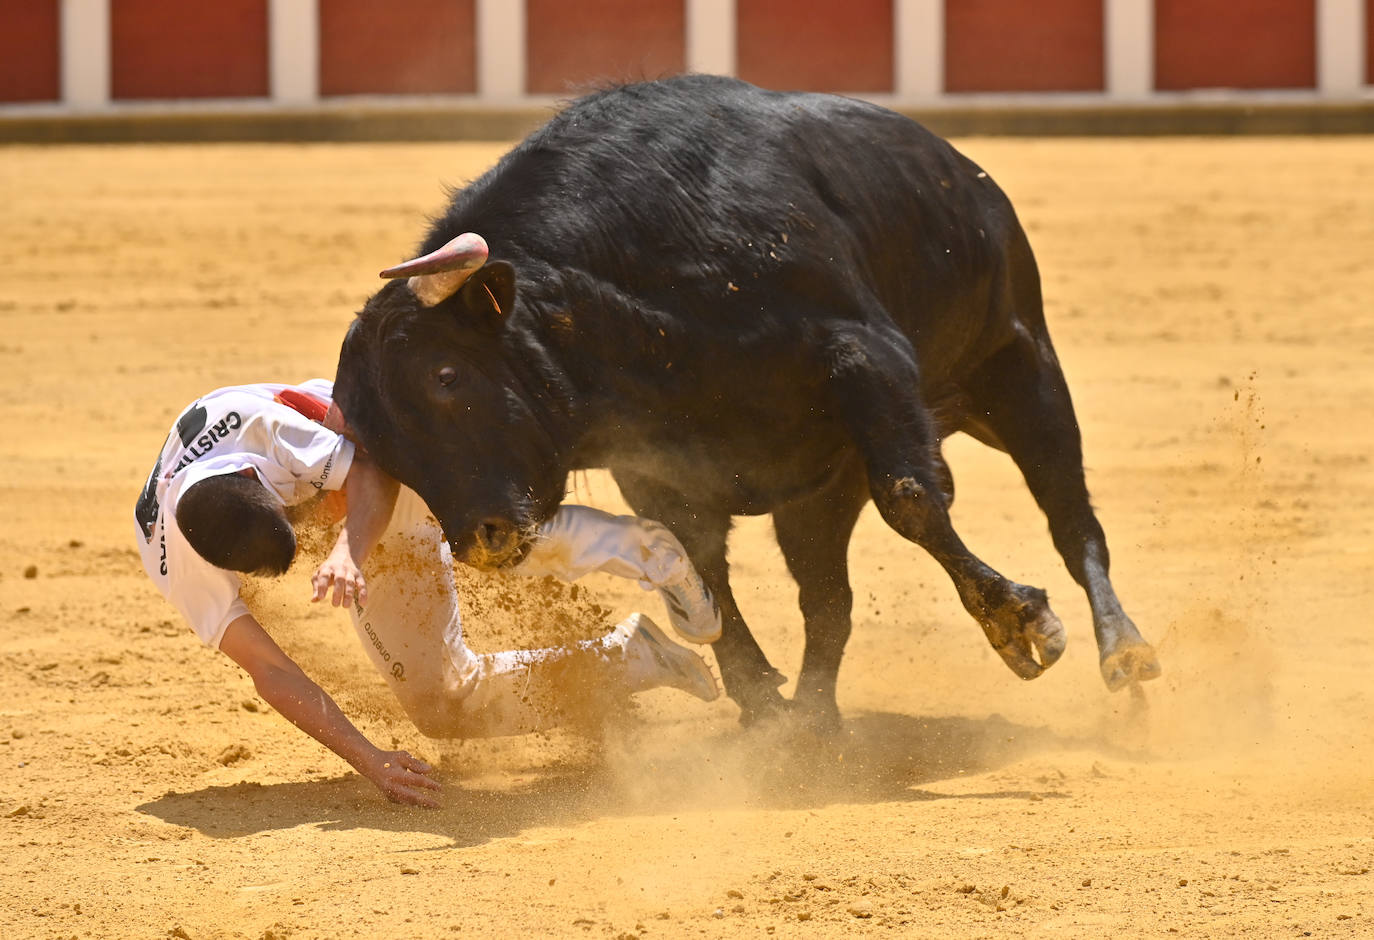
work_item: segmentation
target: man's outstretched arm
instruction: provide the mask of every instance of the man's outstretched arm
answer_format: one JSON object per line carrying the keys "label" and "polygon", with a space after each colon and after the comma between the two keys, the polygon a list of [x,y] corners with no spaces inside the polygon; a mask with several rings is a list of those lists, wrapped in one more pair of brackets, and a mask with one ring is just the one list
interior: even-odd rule
{"label": "man's outstretched arm", "polygon": [[376,747],[350,722],[330,696],[306,675],[275,642],[251,615],[244,615],[231,622],[220,641],[220,649],[249,674],[259,695],[288,720],[335,753],[373,783],[393,802],[429,807],[439,806],[433,794],[441,785],[430,776],[433,768],[404,751],[384,751]]}

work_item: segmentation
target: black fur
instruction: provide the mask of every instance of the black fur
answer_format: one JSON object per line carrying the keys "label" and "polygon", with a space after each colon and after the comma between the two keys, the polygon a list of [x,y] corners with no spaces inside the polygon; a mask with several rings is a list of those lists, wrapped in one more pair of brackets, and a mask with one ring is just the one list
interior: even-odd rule
{"label": "black fur", "polygon": [[[492,258],[454,298],[424,309],[403,283],[389,284],[368,302],[344,340],[334,394],[381,466],[421,492],[463,559],[517,558],[521,533],[555,511],[573,469],[608,466],[637,513],[665,521],[683,541],[722,606],[725,630],[715,649],[727,690],[750,719],[780,706],[779,677],[749,634],[729,590],[725,543],[732,514],[772,513],[786,561],[799,584],[808,640],[795,700],[822,723],[837,721],[833,686],[851,621],[846,548],[858,511],[872,497],[890,525],[931,552],[948,570],[964,602],[1013,671],[1030,679],[1059,657],[1064,637],[1041,592],[1003,579],[964,547],[948,523],[952,480],[940,454],[941,438],[962,429],[1012,454],[1049,519],[1056,544],[1092,603],[1104,675],[1112,687],[1158,674],[1155,656],[1118,605],[1108,579],[1106,541],[1087,501],[1077,425],[1042,314],[1038,271],[1008,198],[976,165],[917,124],[881,107],[835,96],[769,92],[729,79],[691,76],[610,89],[575,102],[454,197],[418,250],[426,254],[466,230],[486,237]],[[509,306],[494,316],[481,283],[503,291]],[[450,387],[434,380],[445,364],[463,373]]]}

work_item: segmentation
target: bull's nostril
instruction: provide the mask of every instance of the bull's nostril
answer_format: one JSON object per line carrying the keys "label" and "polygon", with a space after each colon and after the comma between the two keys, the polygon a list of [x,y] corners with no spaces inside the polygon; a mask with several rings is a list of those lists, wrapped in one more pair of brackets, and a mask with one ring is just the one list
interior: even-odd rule
{"label": "bull's nostril", "polygon": [[503,550],[507,545],[513,530],[508,524],[501,520],[489,520],[478,524],[478,538],[487,550],[494,553]]}

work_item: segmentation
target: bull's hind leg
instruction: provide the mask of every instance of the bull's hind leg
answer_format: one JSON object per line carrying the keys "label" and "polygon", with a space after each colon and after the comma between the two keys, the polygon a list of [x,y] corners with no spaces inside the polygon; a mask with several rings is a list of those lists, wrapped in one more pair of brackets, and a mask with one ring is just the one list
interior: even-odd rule
{"label": "bull's hind leg", "polygon": [[852,456],[850,465],[841,469],[828,485],[816,493],[778,508],[773,514],[776,537],[791,575],[799,586],[799,603],[805,624],[805,651],[793,702],[794,710],[807,722],[823,730],[833,730],[839,727],[840,717],[835,696],[838,671],[845,646],[851,632],[852,592],[848,575],[847,552],[853,528],[869,496],[862,465]]}
{"label": "bull's hind leg", "polygon": [[1035,678],[1058,659],[1064,649],[1064,633],[1042,590],[1010,581],[977,558],[956,535],[949,518],[946,485],[936,429],[921,400],[919,376],[911,346],[898,334],[847,324],[826,337],[825,348],[831,401],[860,451],[867,467],[869,491],[885,521],[903,536],[923,547],[946,569],[965,607],[982,627],[991,645],[1015,673],[1025,679]]}
{"label": "bull's hind leg", "polygon": [[690,559],[715,599],[721,613],[722,634],[712,645],[726,693],[741,709],[740,721],[747,725],[781,712],[786,704],[778,689],[786,680],[769,662],[745,623],[731,591],[726,551],[731,515],[691,504],[682,494],[649,478],[617,470],[614,476],[625,499],[638,515],[659,521],[670,529],[686,549]]}
{"label": "bull's hind leg", "polygon": [[967,385],[977,423],[968,429],[973,435],[1008,452],[1020,469],[1033,495],[1047,517],[1054,543],[1076,582],[1085,589],[1092,612],[1102,675],[1111,690],[1161,674],[1157,656],[1122,608],[1109,578],[1109,556],[1105,535],[1092,510],[1085,482],[1080,434],[1062,371],[1047,339],[1037,342],[1027,335],[1002,350],[984,364]]}

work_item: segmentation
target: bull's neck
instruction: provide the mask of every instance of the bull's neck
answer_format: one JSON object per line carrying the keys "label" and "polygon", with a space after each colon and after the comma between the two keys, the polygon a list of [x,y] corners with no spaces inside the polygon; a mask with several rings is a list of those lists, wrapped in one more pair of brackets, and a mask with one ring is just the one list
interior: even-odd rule
{"label": "bull's neck", "polygon": [[626,440],[637,436],[640,410],[645,391],[641,384],[632,387],[628,379],[633,370],[627,364],[601,361],[592,369],[566,371],[572,393],[564,410],[556,417],[560,450],[569,471],[607,467],[613,463],[616,454],[625,449]]}
{"label": "bull's neck", "polygon": [[673,331],[657,326],[639,304],[600,282],[589,292],[588,281],[563,278],[556,289],[541,296],[527,296],[530,331],[520,357],[530,369],[530,390],[541,400],[549,431],[557,445],[564,468],[569,471],[605,467],[643,438],[647,423],[664,410],[662,383],[654,380],[672,358],[666,351]]}

